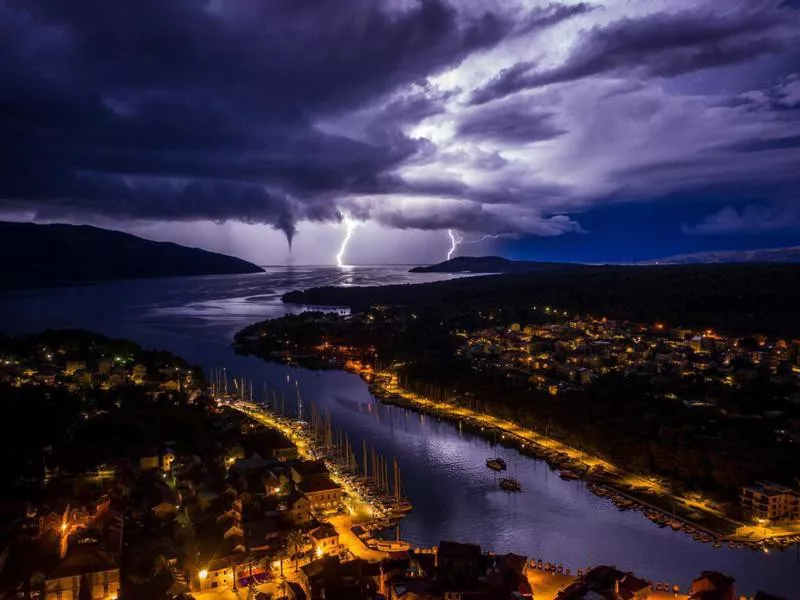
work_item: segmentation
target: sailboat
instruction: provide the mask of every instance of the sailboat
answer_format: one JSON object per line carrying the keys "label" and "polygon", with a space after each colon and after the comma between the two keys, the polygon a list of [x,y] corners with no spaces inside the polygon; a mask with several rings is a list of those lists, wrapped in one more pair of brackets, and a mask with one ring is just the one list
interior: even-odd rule
{"label": "sailboat", "polygon": [[491,469],[497,471],[502,471],[506,470],[506,463],[502,458],[498,457],[494,457],[486,459],[486,466]]}
{"label": "sailboat", "polygon": [[[511,492],[522,492],[522,487],[518,480],[514,477],[504,477],[499,480],[499,484],[500,488],[506,491]],[[514,465],[514,473],[516,476],[516,462]]]}
{"label": "sailboat", "polygon": [[393,462],[394,472],[394,503],[391,509],[393,513],[400,514],[404,514],[412,510],[413,506],[405,496],[403,492],[399,466],[395,458]]}
{"label": "sailboat", "polygon": [[513,492],[521,492],[522,490],[521,484],[515,479],[510,477],[501,478],[499,482],[500,488],[506,491]]}

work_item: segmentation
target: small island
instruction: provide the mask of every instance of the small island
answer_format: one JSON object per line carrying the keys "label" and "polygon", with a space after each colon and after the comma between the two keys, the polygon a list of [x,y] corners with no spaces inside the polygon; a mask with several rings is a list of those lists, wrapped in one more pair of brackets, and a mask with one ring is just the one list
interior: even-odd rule
{"label": "small island", "polygon": [[523,273],[538,271],[570,270],[579,269],[585,266],[577,263],[544,262],[530,261],[516,261],[497,256],[470,257],[462,256],[429,266],[418,266],[409,270],[413,273],[474,273],[478,274]]}

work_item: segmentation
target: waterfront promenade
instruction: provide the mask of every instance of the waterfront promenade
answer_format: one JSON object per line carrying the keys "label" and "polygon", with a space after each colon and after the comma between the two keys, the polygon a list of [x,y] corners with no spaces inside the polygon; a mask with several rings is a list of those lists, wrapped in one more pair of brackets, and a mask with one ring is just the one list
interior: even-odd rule
{"label": "waterfront promenade", "polygon": [[615,475],[616,481],[611,487],[639,505],[661,513],[694,529],[705,532],[722,542],[744,543],[768,552],[768,545],[779,539],[800,534],[800,524],[776,527],[762,524],[746,523],[732,519],[705,497],[680,495],[666,484],[654,478],[645,477],[625,470],[598,457],[591,455],[510,421],[483,414],[462,406],[434,400],[402,388],[391,371],[374,371],[371,366],[349,361],[343,367],[371,382],[371,389],[376,396],[390,402],[403,404],[418,410],[456,421],[464,421],[502,432],[501,439],[505,441],[516,441],[523,449],[526,444],[537,445],[555,452],[562,452],[574,460]]}

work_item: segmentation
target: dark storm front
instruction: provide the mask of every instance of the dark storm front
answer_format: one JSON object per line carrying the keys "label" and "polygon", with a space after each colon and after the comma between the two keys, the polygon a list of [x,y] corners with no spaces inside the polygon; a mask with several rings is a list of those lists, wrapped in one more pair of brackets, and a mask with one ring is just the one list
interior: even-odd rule
{"label": "dark storm front", "polygon": [[[228,372],[287,393],[287,410],[296,387],[301,388],[305,400],[330,413],[332,425],[347,432],[354,445],[364,441],[382,455],[397,457],[414,510],[403,522],[401,536],[417,546],[432,546],[444,539],[479,543],[485,548],[499,552],[512,551],[577,568],[601,563],[614,565],[654,580],[675,583],[685,589],[700,569],[713,569],[734,575],[741,594],[761,588],[795,598],[800,587],[800,572],[794,550],[764,554],[700,544],[682,535],[655,526],[639,513],[619,511],[613,504],[588,492],[580,482],[562,481],[545,463],[523,457],[513,449],[493,445],[488,441],[449,422],[375,401],[360,378],[340,371],[313,372],[235,355],[230,342],[234,333],[252,322],[302,309],[281,304],[280,297],[285,291],[321,285],[356,285],[430,281],[444,276],[407,274],[405,268],[349,268],[274,268],[264,274],[122,282],[8,294],[0,297],[0,325],[9,332],[38,331],[48,327],[80,327],[134,340],[146,346],[167,349],[209,369],[225,367]],[[508,494],[498,489],[496,475],[484,465],[489,455],[502,457],[523,487],[521,494]]]}

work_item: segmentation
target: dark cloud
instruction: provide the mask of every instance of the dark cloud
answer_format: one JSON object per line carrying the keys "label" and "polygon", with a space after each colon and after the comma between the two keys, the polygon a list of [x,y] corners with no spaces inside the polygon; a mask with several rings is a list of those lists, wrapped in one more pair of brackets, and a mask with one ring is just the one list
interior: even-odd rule
{"label": "dark cloud", "polygon": [[409,139],[397,126],[440,111],[441,101],[423,94],[389,103],[381,126],[377,123],[367,141],[324,133],[314,126],[314,118],[360,105],[458,62],[470,52],[495,44],[514,29],[515,23],[489,14],[468,21],[442,0],[424,0],[401,11],[391,11],[361,0],[302,3],[286,0],[266,2],[200,3],[190,0],[144,0],[134,3],[34,1],[0,4],[0,115],[0,206],[31,205],[38,213],[95,213],[145,218],[236,219],[268,223],[292,236],[297,218],[327,218],[337,211],[321,205],[350,190],[380,188],[381,175],[425,148],[426,141]]}
{"label": "dark cloud", "polygon": [[527,13],[522,15],[514,29],[514,34],[519,35],[525,35],[549,27],[576,16],[587,13],[597,8],[589,3],[561,4],[552,2],[538,7]]}
{"label": "dark cloud", "polygon": [[[679,2],[692,11],[635,16],[644,4],[624,5],[630,18],[607,24],[609,12],[581,2],[547,3],[523,11],[517,3],[491,2],[497,13],[484,12],[479,2],[461,3],[451,0],[236,0],[141,0],[134,2],[35,0],[0,0],[0,211],[68,220],[238,221],[270,225],[292,239],[300,220],[339,222],[345,213],[400,228],[452,228],[495,234],[528,233],[547,236],[581,229],[564,213],[609,201],[657,198],[688,186],[777,182],[796,185],[797,108],[800,104],[800,83],[790,51],[783,52],[800,16],[785,0],[738,1],[722,10],[714,0]],[[573,18],[604,25],[577,33],[571,26],[558,29],[557,44],[574,44],[564,63],[551,69],[542,31]],[[611,72],[618,81],[594,80],[581,87],[542,89],[534,98],[493,100],[527,88],[591,77]],[[738,65],[756,56],[760,62],[727,72],[739,85],[720,83],[720,69],[653,85],[649,77],[671,77],[721,65]],[[465,103],[486,72],[494,80]],[[499,66],[520,62],[498,73]]]}
{"label": "dark cloud", "polygon": [[447,203],[421,209],[401,210],[385,203],[377,202],[371,205],[361,205],[353,215],[362,220],[370,219],[392,228],[405,229],[437,230],[453,228],[466,232],[476,232],[499,235],[514,235],[527,234],[539,236],[553,236],[571,232],[582,233],[580,225],[565,215],[542,216],[538,211],[522,210],[502,211],[489,210],[477,204],[463,203]]}
{"label": "dark cloud", "polygon": [[469,113],[458,124],[457,133],[462,136],[485,139],[502,140],[515,143],[528,143],[553,139],[565,133],[554,124],[554,114],[540,111],[526,105],[504,103],[503,105]]}
{"label": "dark cloud", "polygon": [[774,150],[783,150],[800,148],[800,136],[789,136],[780,138],[764,139],[757,139],[734,145],[729,147],[730,150],[741,152],[758,152]]}
{"label": "dark cloud", "polygon": [[779,35],[778,29],[787,26],[786,18],[772,5],[761,5],[751,10],[733,10],[717,15],[701,11],[673,13],[656,13],[636,19],[625,18],[603,27],[596,27],[585,33],[564,63],[555,68],[540,70],[535,63],[523,62],[502,71],[485,86],[474,93],[471,100],[472,104],[482,104],[521,90],[576,80],[607,72],[628,69],[639,70],[645,76],[671,77],[703,69],[745,62],[763,54],[776,52],[784,48],[787,41],[785,34]]}

